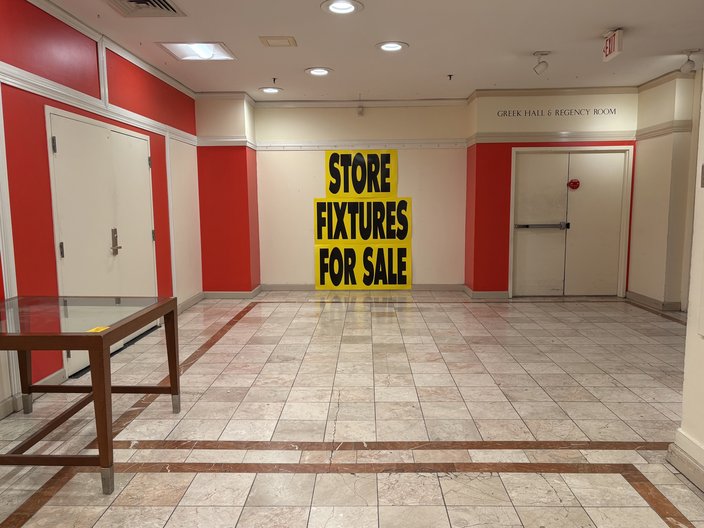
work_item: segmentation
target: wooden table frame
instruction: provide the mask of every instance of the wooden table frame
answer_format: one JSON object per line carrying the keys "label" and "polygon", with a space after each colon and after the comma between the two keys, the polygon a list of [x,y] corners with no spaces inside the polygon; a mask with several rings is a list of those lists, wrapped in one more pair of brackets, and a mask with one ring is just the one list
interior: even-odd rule
{"label": "wooden table frame", "polygon": [[[112,428],[112,394],[171,394],[174,414],[180,412],[179,360],[176,298],[159,298],[152,304],[117,322],[102,332],[90,333],[78,333],[12,334],[0,333],[0,350],[17,350],[18,356],[24,414],[32,413],[32,394],[37,393],[86,393],[86,395],[6,454],[0,456],[0,465],[65,466],[100,466],[103,493],[109,496],[114,490],[113,439]],[[169,374],[169,385],[149,385],[115,386],[111,385],[110,346],[133,334],[161,317],[164,318]],[[98,455],[46,455],[24,454],[32,447],[91,402],[94,402],[98,448]],[[58,350],[88,350],[92,385],[88,386],[68,385],[36,385],[31,383],[31,351]]]}

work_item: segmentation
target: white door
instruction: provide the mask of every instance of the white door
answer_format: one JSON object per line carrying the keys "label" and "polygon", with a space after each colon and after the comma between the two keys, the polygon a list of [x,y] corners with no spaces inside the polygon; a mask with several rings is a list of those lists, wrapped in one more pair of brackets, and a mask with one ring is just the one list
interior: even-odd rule
{"label": "white door", "polygon": [[[155,248],[152,236],[153,224],[149,144],[145,137],[124,132],[105,125],[53,114],[50,118],[52,142],[56,147],[52,157],[53,199],[60,294],[68,296],[156,296],[156,283]],[[91,310],[84,310],[79,314],[76,307],[71,315],[71,327],[65,331],[83,331],[105,324],[105,319]],[[70,351],[66,355],[65,366],[68,376],[88,366],[88,353],[83,351]],[[119,348],[123,343],[117,343],[112,349]],[[118,236],[114,244],[113,232]]]}
{"label": "white door", "polygon": [[530,295],[548,296],[553,295],[563,295],[564,287],[565,247],[565,230],[563,226],[566,221],[567,207],[567,190],[569,154],[521,153],[517,154],[515,167],[513,257],[513,295],[525,296]]}
{"label": "white door", "polygon": [[571,228],[567,231],[565,275],[565,295],[618,295],[619,260],[621,244],[621,225],[625,164],[625,154],[621,152],[588,152],[570,154],[570,168],[569,177],[580,182],[579,189],[568,191],[568,219]]}
{"label": "white door", "polygon": [[[627,158],[625,152],[519,152],[515,164],[512,294],[519,296],[581,295],[617,295],[622,241],[621,232],[626,162]],[[580,183],[576,189],[567,186],[572,180]]]}

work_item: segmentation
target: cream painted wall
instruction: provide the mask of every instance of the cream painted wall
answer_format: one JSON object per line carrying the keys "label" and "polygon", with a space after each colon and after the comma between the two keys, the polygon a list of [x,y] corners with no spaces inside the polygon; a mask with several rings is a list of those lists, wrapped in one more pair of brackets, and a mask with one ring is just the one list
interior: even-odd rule
{"label": "cream painted wall", "polygon": [[[704,413],[701,406],[704,401],[704,385],[701,380],[704,373],[704,303],[704,189],[697,185],[695,192],[694,238],[692,252],[689,300],[689,309],[686,340],[684,383],[683,421],[676,437],[676,445],[699,464],[699,483],[704,482]],[[699,120],[698,160],[696,166],[701,170],[704,165],[704,120]],[[698,93],[697,98],[702,97],[702,107],[704,107],[704,95]],[[691,478],[690,473],[685,473]],[[684,469],[678,465],[679,469]]]}
{"label": "cream painted wall", "polygon": [[[261,260],[261,277],[263,285],[312,285],[314,281],[314,268],[313,199],[325,197],[324,176],[324,151],[260,151],[257,153]],[[399,196],[413,198],[413,284],[449,284],[458,285],[464,283],[464,254],[466,150],[462,149],[435,149],[399,150]]]}
{"label": "cream painted wall", "polygon": [[668,135],[640,141],[637,145],[636,156],[635,182],[633,191],[630,254],[629,291],[660,301],[664,301],[667,252],[670,185],[672,162],[673,136]]}
{"label": "cream painted wall", "polygon": [[0,352],[0,418],[13,411],[11,400],[12,395],[10,378],[9,373],[9,369],[8,352]]}
{"label": "cream painted wall", "polygon": [[256,126],[256,140],[258,145],[281,144],[291,143],[298,144],[314,144],[320,142],[348,141],[357,142],[387,140],[391,142],[402,140],[429,141],[436,139],[454,140],[467,138],[469,134],[468,104],[450,106],[420,107],[365,107],[363,115],[359,117],[357,108],[294,108],[258,106],[255,110]]}
{"label": "cream painted wall", "polygon": [[178,298],[179,302],[183,302],[202,292],[202,274],[200,228],[198,192],[197,157],[196,147],[174,140],[170,140],[169,145],[170,178],[171,182],[174,247],[172,251],[172,257],[175,262],[175,294]]}
{"label": "cream painted wall", "polygon": [[215,137],[242,138],[247,137],[247,124],[251,122],[251,117],[248,117],[244,98],[240,96],[208,96],[196,98],[196,125],[198,138]]}

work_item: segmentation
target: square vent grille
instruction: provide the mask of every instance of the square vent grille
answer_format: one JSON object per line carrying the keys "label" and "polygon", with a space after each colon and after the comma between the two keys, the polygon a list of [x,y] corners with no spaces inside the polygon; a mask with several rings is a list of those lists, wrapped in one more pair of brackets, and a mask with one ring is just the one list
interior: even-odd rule
{"label": "square vent grille", "polygon": [[108,4],[125,17],[179,17],[186,16],[184,12],[170,0],[106,0]]}
{"label": "square vent grille", "polygon": [[261,43],[266,47],[297,47],[297,43],[294,37],[290,36],[260,36],[259,38]]}

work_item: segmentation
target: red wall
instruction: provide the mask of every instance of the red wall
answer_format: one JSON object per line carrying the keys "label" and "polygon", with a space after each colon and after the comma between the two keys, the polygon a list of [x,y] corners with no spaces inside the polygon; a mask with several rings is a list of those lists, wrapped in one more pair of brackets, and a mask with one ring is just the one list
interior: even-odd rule
{"label": "red wall", "polygon": [[465,264],[465,284],[475,292],[503,292],[508,291],[511,188],[512,150],[518,147],[557,147],[636,146],[634,141],[559,143],[515,143],[477,144],[468,148],[467,183],[467,196]]}
{"label": "red wall", "polygon": [[198,170],[201,228],[201,237],[204,291],[250,291],[259,285],[259,248],[256,200],[256,153],[246,147],[198,147]]}
{"label": "red wall", "polygon": [[110,103],[157,121],[192,134],[196,134],[195,109],[195,101],[190,97],[108,49],[107,53],[108,89],[108,95]]}
{"label": "red wall", "polygon": [[101,97],[98,68],[98,54],[96,42],[24,0],[0,0],[0,60],[27,71],[97,98]]}
{"label": "red wall", "polygon": [[[18,292],[19,295],[56,295],[58,291],[55,250],[45,113],[45,105],[58,108],[145,134],[149,136],[152,160],[152,183],[154,218],[156,233],[157,279],[159,295],[172,295],[170,234],[166,170],[166,157],[165,140],[163,136],[125,125],[6,85],[2,85],[2,94],[6,140],[7,161]],[[33,362],[34,378],[38,380],[62,368],[61,354],[42,353],[40,358],[37,353]]]}

